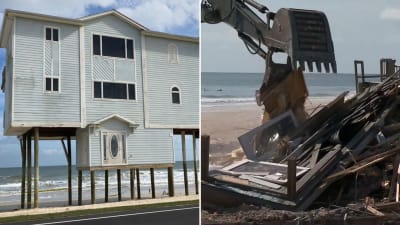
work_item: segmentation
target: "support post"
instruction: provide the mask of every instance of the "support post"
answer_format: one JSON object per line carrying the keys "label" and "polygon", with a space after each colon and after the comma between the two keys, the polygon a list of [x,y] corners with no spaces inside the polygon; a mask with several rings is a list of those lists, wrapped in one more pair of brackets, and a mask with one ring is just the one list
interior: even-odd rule
{"label": "support post", "polygon": [[154,174],[154,168],[150,168],[151,184],[152,199],[153,198],[155,198],[155,189]]}
{"label": "support post", "polygon": [[289,160],[288,158],[288,163],[287,182],[288,187],[287,185],[288,196],[289,200],[294,200],[296,197],[296,181],[297,183],[296,174],[296,161],[298,161],[294,158],[290,158]]}
{"label": "support post", "polygon": [[72,205],[72,165],[71,148],[71,138],[69,135],[67,138],[67,147],[68,153],[67,157],[68,165],[68,204],[71,205]]}
{"label": "support post", "polygon": [[95,204],[96,200],[96,199],[95,190],[96,192],[95,185],[95,171],[90,171],[91,183],[91,204]]}
{"label": "support post", "polygon": [[108,202],[108,194],[109,196],[108,191],[108,186],[109,188],[108,179],[109,181],[108,176],[108,170],[103,171],[105,172],[105,202]]}
{"label": "support post", "polygon": [[202,135],[201,138],[201,178],[202,180],[206,180],[208,179],[209,163],[209,152],[210,140],[210,136],[208,135]]}
{"label": "support post", "polygon": [[117,169],[117,184],[118,188],[117,186],[118,190],[118,201],[121,201],[122,197],[121,192],[121,170],[119,169]]}
{"label": "support post", "polygon": [[130,196],[132,201],[134,198],[134,183],[135,175],[134,171],[135,173],[134,169],[130,169]]}
{"label": "support post", "polygon": [[78,172],[78,205],[82,205],[82,170],[79,169]]}
{"label": "support post", "polygon": [[194,169],[195,185],[195,193],[197,194],[199,193],[198,188],[198,182],[197,165],[197,161],[196,144],[196,131],[193,131],[192,137],[193,141],[193,157]]}
{"label": "support post", "polygon": [[26,169],[26,135],[23,135],[21,139],[20,138],[21,152],[21,159],[22,165],[21,170],[21,209],[25,208],[25,183],[26,177],[25,179]]}
{"label": "support post", "polygon": [[189,195],[188,184],[187,170],[186,153],[186,144],[185,131],[181,131],[181,135],[182,149],[182,159],[183,163],[184,179],[185,191],[185,195]]}
{"label": "support post", "polygon": [[27,208],[31,208],[32,206],[32,146],[31,141],[32,137],[30,132],[27,136],[27,164],[28,169],[27,178]]}
{"label": "support post", "polygon": [[168,192],[170,197],[173,197],[174,195],[174,186],[173,171],[173,167],[169,167],[168,170]]}
{"label": "support post", "polygon": [[38,208],[39,204],[38,187],[39,189],[39,129],[40,128],[36,127],[34,129],[34,167],[35,171],[34,176],[34,208]]}
{"label": "support post", "polygon": [[140,173],[138,167],[136,170],[137,187],[137,194],[139,200],[141,198],[140,185]]}

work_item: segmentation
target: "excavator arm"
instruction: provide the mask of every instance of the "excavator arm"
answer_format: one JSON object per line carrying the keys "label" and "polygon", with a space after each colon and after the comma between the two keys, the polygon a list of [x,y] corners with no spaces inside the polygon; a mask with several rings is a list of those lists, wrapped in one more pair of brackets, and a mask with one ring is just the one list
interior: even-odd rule
{"label": "excavator arm", "polygon": [[[323,12],[311,10],[284,8],[280,9],[275,13],[270,11],[267,7],[252,0],[203,0],[201,7],[201,21],[206,23],[213,24],[222,22],[227,24],[236,30],[250,52],[258,55],[265,59],[266,67],[263,83],[256,93],[258,105],[264,104],[266,113],[263,117],[273,118],[291,108],[300,120],[304,120],[307,116],[303,111],[305,99],[308,95],[302,71],[306,69],[305,64],[312,73],[315,67],[321,73],[323,65],[326,72],[336,72],[336,64],[332,39],[327,18]],[[275,63],[271,57],[278,52],[283,52],[287,54],[286,63]],[[265,14],[265,19],[261,18],[261,14]]]}

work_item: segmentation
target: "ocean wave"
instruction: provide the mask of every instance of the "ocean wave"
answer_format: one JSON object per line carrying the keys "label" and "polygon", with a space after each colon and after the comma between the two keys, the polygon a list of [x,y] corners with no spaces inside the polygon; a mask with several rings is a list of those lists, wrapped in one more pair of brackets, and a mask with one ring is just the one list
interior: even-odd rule
{"label": "ocean wave", "polygon": [[209,105],[216,104],[233,103],[255,103],[255,98],[253,97],[233,98],[235,97],[223,98],[224,97],[215,98],[211,98],[203,97],[201,100],[202,104],[211,104]]}

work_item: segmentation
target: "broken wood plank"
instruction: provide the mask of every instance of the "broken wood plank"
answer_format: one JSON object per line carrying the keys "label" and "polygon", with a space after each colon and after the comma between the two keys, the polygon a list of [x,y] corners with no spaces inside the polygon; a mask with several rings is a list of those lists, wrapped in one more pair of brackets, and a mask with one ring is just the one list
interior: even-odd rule
{"label": "broken wood plank", "polygon": [[385,214],[381,212],[369,205],[368,205],[365,207],[366,209],[367,210],[376,216],[385,216]]}
{"label": "broken wood plank", "polygon": [[257,184],[268,187],[275,189],[278,189],[282,187],[281,185],[275,184],[271,182],[256,178],[252,176],[246,175],[242,175],[238,177],[241,179],[244,179]]}

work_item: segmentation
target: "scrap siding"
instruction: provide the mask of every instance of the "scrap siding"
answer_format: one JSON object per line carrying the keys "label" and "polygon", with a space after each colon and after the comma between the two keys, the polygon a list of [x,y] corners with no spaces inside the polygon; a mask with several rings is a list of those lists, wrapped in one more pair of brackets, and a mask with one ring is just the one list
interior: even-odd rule
{"label": "scrap siding", "polygon": [[[190,126],[199,124],[199,87],[198,76],[199,72],[198,49],[198,44],[195,43],[164,39],[147,36],[144,36],[146,44],[145,48],[146,56],[147,73],[146,75],[148,91],[146,100],[150,127],[165,126],[169,126],[173,127],[175,125]],[[168,58],[168,44],[175,44],[178,49],[178,63],[169,63]],[[171,89],[174,85],[180,89],[180,104],[172,104]]]}
{"label": "scrap siding", "polygon": [[[17,18],[16,22],[14,78],[14,115],[13,122],[41,122],[41,126],[47,126],[48,124],[57,123],[80,122],[79,67],[79,27],[76,26],[53,23],[21,18]],[[46,26],[59,27],[60,55],[60,63],[61,71],[60,82],[61,92],[52,94],[44,94],[43,80],[44,66],[44,30]]]}

